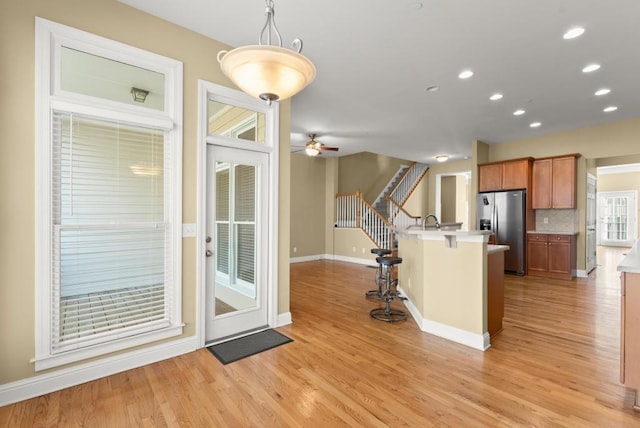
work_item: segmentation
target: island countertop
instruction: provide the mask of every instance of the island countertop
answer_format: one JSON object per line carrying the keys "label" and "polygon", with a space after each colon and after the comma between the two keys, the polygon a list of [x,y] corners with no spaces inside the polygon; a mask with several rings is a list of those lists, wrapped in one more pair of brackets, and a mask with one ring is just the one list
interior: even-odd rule
{"label": "island countertop", "polygon": [[508,251],[511,248],[507,245],[500,245],[488,244],[487,247],[487,254],[490,255],[495,253]]}
{"label": "island countertop", "polygon": [[621,272],[634,273],[640,273],[640,240],[638,240],[624,258],[618,266],[617,270]]}

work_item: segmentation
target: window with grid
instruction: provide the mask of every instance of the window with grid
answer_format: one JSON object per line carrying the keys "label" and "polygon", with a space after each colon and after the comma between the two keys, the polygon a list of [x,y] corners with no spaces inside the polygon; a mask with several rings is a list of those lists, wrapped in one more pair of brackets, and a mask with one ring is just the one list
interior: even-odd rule
{"label": "window with grid", "polygon": [[[37,122],[36,161],[39,172],[36,233],[38,242],[36,282],[36,371],[181,334],[181,137],[180,133],[182,70],[181,63],[38,18],[35,37],[40,45],[36,63],[39,118]],[[149,103],[137,105],[131,96],[133,81],[148,88]]]}

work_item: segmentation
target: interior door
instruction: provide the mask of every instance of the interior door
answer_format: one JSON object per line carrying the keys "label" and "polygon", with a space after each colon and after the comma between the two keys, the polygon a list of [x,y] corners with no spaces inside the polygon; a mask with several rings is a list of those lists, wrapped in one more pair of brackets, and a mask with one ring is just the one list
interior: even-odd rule
{"label": "interior door", "polygon": [[591,272],[596,266],[596,234],[597,212],[596,196],[597,180],[594,175],[588,174],[587,179],[587,201],[586,224],[586,269],[587,273]]}
{"label": "interior door", "polygon": [[205,339],[208,344],[268,326],[268,285],[266,268],[267,264],[268,163],[268,154],[248,150],[209,145],[207,147],[207,193],[206,234],[207,257],[206,266],[206,328]]}

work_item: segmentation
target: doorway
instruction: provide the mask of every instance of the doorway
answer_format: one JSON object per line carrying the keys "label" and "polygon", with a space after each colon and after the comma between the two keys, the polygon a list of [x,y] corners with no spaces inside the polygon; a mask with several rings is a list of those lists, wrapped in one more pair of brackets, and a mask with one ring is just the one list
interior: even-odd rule
{"label": "doorway", "polygon": [[239,91],[199,80],[198,214],[196,231],[197,251],[197,337],[201,347],[239,337],[255,331],[284,324],[289,320],[278,315],[278,148],[278,128],[279,108],[278,103],[267,104]]}
{"label": "doorway", "polygon": [[597,197],[598,203],[598,241],[599,245],[608,246],[614,246],[631,247],[635,242],[637,235],[637,191],[619,191],[617,192],[600,192]]}
{"label": "doorway", "polygon": [[462,223],[461,230],[471,230],[469,210],[469,199],[471,175],[471,171],[465,171],[461,172],[445,173],[436,175],[436,184],[435,199],[436,205],[435,210],[437,218],[443,223]]}

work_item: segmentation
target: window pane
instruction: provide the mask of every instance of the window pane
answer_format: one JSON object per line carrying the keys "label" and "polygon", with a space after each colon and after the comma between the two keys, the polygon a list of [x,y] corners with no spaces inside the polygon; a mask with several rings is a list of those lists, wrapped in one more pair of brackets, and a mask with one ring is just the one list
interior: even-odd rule
{"label": "window pane", "polygon": [[59,143],[54,148],[54,194],[56,201],[54,220],[60,224],[83,224],[96,223],[164,221],[164,135],[162,131],[120,124],[67,113],[55,113],[54,118],[54,134]]}
{"label": "window pane", "polygon": [[216,168],[216,221],[229,221],[230,202],[229,200],[230,190],[230,185],[229,164],[220,162],[218,162]]}
{"label": "window pane", "polygon": [[224,223],[218,223],[217,226],[217,249],[216,256],[217,254],[216,262],[217,266],[216,267],[217,271],[225,274],[229,276],[229,225]]}
{"label": "window pane", "polygon": [[[164,74],[120,62],[84,52],[66,47],[62,47],[60,54],[60,88],[66,91],[153,109],[164,111]],[[132,92],[132,88],[141,89],[148,92],[143,102],[135,101]]]}
{"label": "window pane", "polygon": [[254,166],[246,165],[235,165],[235,172],[236,187],[235,196],[235,221],[247,221],[251,222],[255,220],[255,202],[256,194],[255,190],[256,185],[255,180],[256,175]]}
{"label": "window pane", "polygon": [[108,228],[99,230],[85,229],[62,230],[60,234],[60,282],[61,298],[74,295],[155,285],[162,285],[164,281],[164,268],[165,256],[164,252],[165,230],[153,228]]}
{"label": "window pane", "polygon": [[[237,232],[237,276],[238,278],[251,284],[255,284],[255,225],[251,224],[239,224]],[[252,288],[254,295],[250,297],[255,297],[255,287]]]}
{"label": "window pane", "polygon": [[53,114],[52,217],[53,241],[53,291],[54,319],[59,321],[52,329],[52,349],[59,353],[77,347],[79,342],[90,343],[110,334],[124,335],[134,327],[148,328],[149,323],[166,322],[167,308],[164,291],[168,284],[169,241],[168,225],[165,221],[165,136],[164,131],[55,110]]}
{"label": "window pane", "polygon": [[220,135],[228,137],[261,143],[265,143],[265,114],[209,100],[208,103],[208,135]]}

